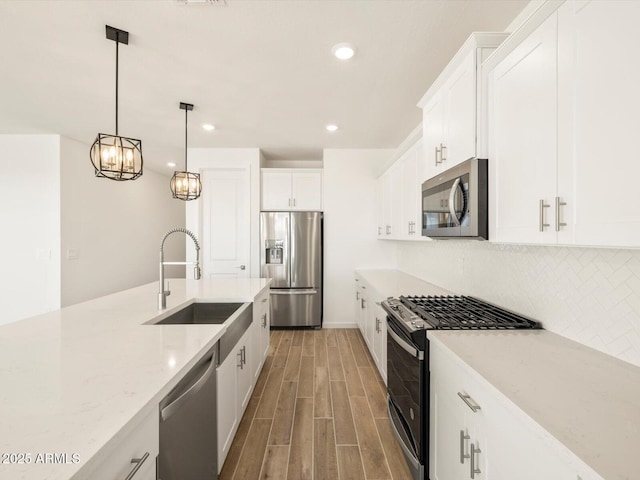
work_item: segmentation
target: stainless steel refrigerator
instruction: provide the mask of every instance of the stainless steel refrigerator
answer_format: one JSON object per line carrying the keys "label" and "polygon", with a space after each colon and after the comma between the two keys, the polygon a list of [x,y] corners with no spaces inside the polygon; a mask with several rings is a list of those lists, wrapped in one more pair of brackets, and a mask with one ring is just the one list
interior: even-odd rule
{"label": "stainless steel refrigerator", "polygon": [[323,237],[323,214],[319,212],[261,212],[261,276],[272,278],[271,289],[271,325],[278,327],[321,327],[322,321]]}

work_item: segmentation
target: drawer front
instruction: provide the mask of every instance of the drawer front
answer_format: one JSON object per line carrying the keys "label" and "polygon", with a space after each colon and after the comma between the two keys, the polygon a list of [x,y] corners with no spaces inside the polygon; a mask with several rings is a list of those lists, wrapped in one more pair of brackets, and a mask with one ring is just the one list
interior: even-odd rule
{"label": "drawer front", "polygon": [[129,432],[123,439],[117,436],[95,456],[105,457],[97,459],[97,463],[87,469],[87,471],[81,470],[77,477],[79,479],[104,480],[125,479],[130,472],[135,468],[135,463],[132,463],[132,459],[140,459],[146,457],[131,480],[156,480],[156,460],[159,450],[159,411],[155,408],[138,423],[128,426]]}

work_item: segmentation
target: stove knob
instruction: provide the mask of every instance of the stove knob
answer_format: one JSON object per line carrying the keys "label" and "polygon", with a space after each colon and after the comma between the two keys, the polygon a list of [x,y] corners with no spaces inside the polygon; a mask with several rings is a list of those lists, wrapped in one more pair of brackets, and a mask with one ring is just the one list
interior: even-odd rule
{"label": "stove knob", "polygon": [[416,321],[411,321],[411,325],[414,326],[416,326]]}

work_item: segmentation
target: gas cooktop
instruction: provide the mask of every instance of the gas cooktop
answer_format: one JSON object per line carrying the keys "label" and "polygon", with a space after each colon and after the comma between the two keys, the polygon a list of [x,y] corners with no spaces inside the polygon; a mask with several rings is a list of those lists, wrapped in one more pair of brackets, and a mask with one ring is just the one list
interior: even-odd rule
{"label": "gas cooktop", "polygon": [[390,298],[383,302],[389,308],[385,309],[398,320],[411,332],[423,329],[459,330],[519,329],[532,329],[541,328],[537,322],[478,299],[467,296],[401,296],[399,300]]}

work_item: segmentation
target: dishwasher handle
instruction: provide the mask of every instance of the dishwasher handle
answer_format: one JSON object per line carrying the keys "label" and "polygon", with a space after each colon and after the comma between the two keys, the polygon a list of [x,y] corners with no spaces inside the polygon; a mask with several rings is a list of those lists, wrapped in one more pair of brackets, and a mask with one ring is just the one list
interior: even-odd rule
{"label": "dishwasher handle", "polygon": [[172,402],[163,408],[160,413],[161,420],[164,421],[170,418],[182,405],[189,398],[199,392],[216,370],[215,353],[214,353],[208,362],[209,366],[199,379],[183,392]]}

